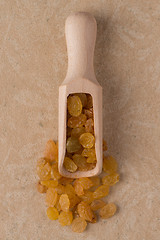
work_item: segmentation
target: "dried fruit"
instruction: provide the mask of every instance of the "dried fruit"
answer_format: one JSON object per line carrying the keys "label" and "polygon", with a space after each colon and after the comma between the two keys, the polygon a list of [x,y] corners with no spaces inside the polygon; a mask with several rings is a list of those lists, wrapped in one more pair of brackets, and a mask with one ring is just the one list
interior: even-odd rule
{"label": "dried fruit", "polygon": [[78,139],[74,137],[69,137],[67,140],[66,146],[67,148],[67,152],[70,153],[74,153],[80,150],[81,148],[81,146]]}
{"label": "dried fruit", "polygon": [[55,190],[56,190],[58,194],[63,194],[65,191],[65,187],[63,185],[59,184],[56,188],[55,186]]}
{"label": "dried fruit", "polygon": [[52,161],[58,161],[58,148],[56,144],[53,140],[49,140],[49,142],[48,140],[45,147],[44,156],[44,157]]}
{"label": "dried fruit", "polygon": [[93,183],[94,186],[99,186],[101,182],[100,181],[100,177],[96,176],[94,177],[90,177],[90,179]]}
{"label": "dried fruit", "polygon": [[83,188],[78,179],[74,181],[74,188],[77,195],[80,196],[84,194],[84,192]]}
{"label": "dried fruit", "polygon": [[82,152],[82,156],[87,157],[91,157],[96,158],[96,156],[95,149],[93,148],[85,148]]}
{"label": "dried fruit", "polygon": [[92,118],[91,118],[87,120],[85,124],[85,131],[90,133],[94,134],[94,123]]}
{"label": "dried fruit", "polygon": [[77,195],[72,195],[72,198],[70,198],[70,208],[72,208],[76,206],[81,200]]}
{"label": "dried fruit", "polygon": [[51,178],[55,180],[58,180],[62,177],[59,172],[58,168],[58,164],[56,163],[52,165],[51,168]]}
{"label": "dried fruit", "polygon": [[54,207],[49,207],[47,210],[47,215],[50,220],[54,220],[58,219],[59,214],[58,210]]}
{"label": "dried fruit", "polygon": [[88,165],[86,161],[86,158],[79,154],[74,154],[72,158],[73,158],[74,163],[77,165],[78,169],[78,170],[83,171],[87,166]]}
{"label": "dried fruit", "polygon": [[103,168],[104,172],[109,173],[107,174],[111,174],[117,171],[118,166],[116,160],[111,156],[106,156],[108,157],[104,157],[103,162]]}
{"label": "dried fruit", "polygon": [[85,189],[86,190],[92,187],[93,186],[93,182],[88,178],[86,177],[82,177],[84,178],[79,178],[79,180],[78,180],[82,186],[84,190]]}
{"label": "dried fruit", "polygon": [[105,185],[102,185],[98,187],[93,193],[93,194],[94,199],[99,199],[104,197],[108,195],[109,191],[109,186]]}
{"label": "dried fruit", "polygon": [[94,146],[95,140],[94,136],[90,133],[84,133],[79,137],[79,141],[81,145],[85,148],[92,148]]}
{"label": "dried fruit", "polygon": [[88,149],[84,149],[82,152],[82,156],[88,157],[87,158],[87,162],[90,163],[95,163],[97,161],[96,156],[95,149],[93,148],[89,149],[88,147]]}
{"label": "dried fruit", "polygon": [[94,169],[96,165],[96,163],[86,163],[89,165],[86,165],[86,169],[85,167],[84,171],[88,171]]}
{"label": "dried fruit", "polygon": [[56,180],[45,180],[41,181],[41,183],[42,185],[47,187],[48,188],[53,188],[58,186],[58,181]]}
{"label": "dried fruit", "polygon": [[76,127],[78,128],[73,128],[71,132],[71,136],[77,138],[79,138],[80,135],[84,133],[85,133],[85,128],[83,127]]}
{"label": "dried fruit", "polygon": [[42,158],[38,160],[37,165],[37,175],[39,176],[40,180],[49,180],[51,176],[51,167],[49,163],[46,158]]}
{"label": "dried fruit", "polygon": [[75,179],[71,178],[62,177],[59,181],[60,184],[65,185],[66,185],[73,182],[73,180]]}
{"label": "dried fruit", "polygon": [[96,163],[97,161],[97,159],[93,157],[88,157],[87,159],[87,163]]}
{"label": "dried fruit", "polygon": [[77,170],[77,165],[72,161],[73,160],[67,157],[65,157],[64,160],[64,166],[66,170],[73,173],[74,172]]}
{"label": "dried fruit", "polygon": [[87,226],[87,222],[82,218],[81,217],[77,217],[77,218],[73,220],[72,225],[72,231],[74,232],[81,233],[85,230]]}
{"label": "dried fruit", "polygon": [[90,94],[86,94],[87,98],[87,103],[86,108],[89,109],[93,107],[93,103],[92,96]]}
{"label": "dried fruit", "polygon": [[81,199],[85,202],[89,204],[93,201],[93,192],[89,191],[85,191],[83,195],[80,196]]}
{"label": "dried fruit", "polygon": [[71,211],[66,212],[62,211],[59,216],[58,219],[60,223],[62,226],[71,225],[73,219],[73,215]]}
{"label": "dried fruit", "polygon": [[84,109],[83,111],[85,115],[86,115],[88,119],[91,118],[93,119],[93,108],[89,108],[91,109]]}
{"label": "dried fruit", "polygon": [[67,104],[68,112],[69,112],[71,116],[75,116],[76,117],[80,115],[82,111],[82,104],[81,100],[79,96],[69,96],[67,100]]}
{"label": "dried fruit", "polygon": [[82,114],[81,114],[77,117],[70,117],[68,120],[68,127],[72,128],[76,128],[84,126],[87,119],[86,115]]}
{"label": "dried fruit", "polygon": [[92,205],[90,205],[92,210],[95,211],[96,211],[101,208],[105,206],[106,204],[103,200],[99,199],[95,200],[90,204]]}
{"label": "dried fruit", "polygon": [[47,187],[42,185],[40,182],[40,180],[37,184],[37,189],[39,193],[46,193],[47,189]]}
{"label": "dried fruit", "polygon": [[61,211],[68,212],[69,211],[70,203],[70,202],[69,198],[67,194],[62,194],[60,197],[59,201],[61,209],[63,210]]}
{"label": "dried fruit", "polygon": [[107,204],[103,207],[101,208],[99,213],[101,218],[106,219],[112,217],[116,212],[117,208],[115,204],[113,203],[109,203]]}
{"label": "dried fruit", "polygon": [[85,93],[76,93],[75,95],[79,97],[81,100],[83,106],[84,108],[87,103],[87,97]]}
{"label": "dried fruit", "polygon": [[55,205],[57,200],[57,195],[58,197],[56,190],[53,188],[48,188],[47,192],[46,193],[46,202],[47,206],[51,207],[55,207],[53,206]]}
{"label": "dried fruit", "polygon": [[119,174],[118,173],[114,173],[110,175],[108,175],[102,178],[102,183],[105,185],[110,185],[111,186],[115,184],[119,181]]}
{"label": "dried fruit", "polygon": [[72,196],[73,197],[74,194],[75,196],[75,191],[74,187],[70,184],[67,184],[65,187],[65,192],[71,200]]}
{"label": "dried fruit", "polygon": [[87,203],[82,201],[82,202],[79,203],[77,209],[80,217],[81,217],[88,221],[92,221],[92,220],[94,216],[93,212],[90,207]]}

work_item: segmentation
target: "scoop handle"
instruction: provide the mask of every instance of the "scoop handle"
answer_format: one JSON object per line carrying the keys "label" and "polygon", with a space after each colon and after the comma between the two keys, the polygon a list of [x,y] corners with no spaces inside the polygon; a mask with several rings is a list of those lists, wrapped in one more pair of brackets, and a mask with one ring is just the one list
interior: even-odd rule
{"label": "scoop handle", "polygon": [[68,59],[68,69],[66,77],[67,82],[68,81],[77,78],[81,78],[81,77],[89,79],[97,82],[94,71],[93,62],[95,44],[96,38],[97,28],[97,24],[95,19],[91,14],[84,12],[77,12],[73,14],[72,14],[66,19],[65,28],[66,41],[67,45]]}

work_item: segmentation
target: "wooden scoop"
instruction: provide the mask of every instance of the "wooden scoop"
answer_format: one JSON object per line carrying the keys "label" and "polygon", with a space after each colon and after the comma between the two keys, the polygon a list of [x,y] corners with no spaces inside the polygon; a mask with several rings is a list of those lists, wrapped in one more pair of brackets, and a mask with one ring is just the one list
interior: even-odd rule
{"label": "wooden scoop", "polygon": [[[73,14],[72,14],[66,19],[65,28],[65,32],[67,45],[68,59],[68,68],[66,76],[62,84],[59,88],[59,124],[58,137],[59,141],[58,145],[59,151],[59,159],[58,166],[60,174],[66,177],[73,178],[88,177],[100,174],[102,170],[102,161],[103,157],[102,152],[102,88],[99,84],[97,80],[94,72],[93,61],[94,51],[96,38],[97,26],[96,21],[94,17],[88,13],[82,12],[78,12]],[[95,148],[97,160],[96,168],[88,171],[77,171],[73,173],[68,172],[64,167],[63,164],[66,151],[66,134],[67,122],[66,124],[67,116],[67,99],[68,95],[75,93],[88,93],[92,95],[93,101],[94,124],[95,138]]]}

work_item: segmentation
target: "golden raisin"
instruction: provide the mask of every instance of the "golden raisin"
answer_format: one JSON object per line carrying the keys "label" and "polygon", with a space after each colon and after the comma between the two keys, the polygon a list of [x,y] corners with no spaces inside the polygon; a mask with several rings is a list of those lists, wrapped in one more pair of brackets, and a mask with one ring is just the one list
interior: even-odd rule
{"label": "golden raisin", "polygon": [[96,163],[86,163],[89,165],[86,165],[86,169],[85,167],[83,171],[88,171],[94,169],[96,165]]}
{"label": "golden raisin", "polygon": [[93,186],[93,182],[88,178],[86,177],[82,177],[84,178],[79,178],[79,180],[78,180],[82,186],[84,190],[85,189],[86,190],[92,187]]}
{"label": "golden raisin", "polygon": [[63,185],[59,184],[57,185],[59,186],[55,187],[55,191],[56,190],[58,194],[63,194],[65,190],[65,187]]}
{"label": "golden raisin", "polygon": [[80,217],[81,217],[88,221],[92,221],[92,220],[94,216],[93,212],[90,207],[88,203],[87,205],[87,203],[82,201],[82,202],[79,203],[77,209]]}
{"label": "golden raisin", "polygon": [[85,191],[83,195],[80,196],[81,199],[85,202],[89,204],[93,201],[93,192],[89,191]]}
{"label": "golden raisin", "polygon": [[101,182],[100,181],[100,177],[96,176],[94,177],[90,177],[90,179],[93,183],[94,186],[99,186]]}
{"label": "golden raisin", "polygon": [[70,203],[70,201],[67,194],[62,194],[60,197],[59,201],[61,209],[63,209],[61,210],[65,212],[69,211]]}
{"label": "golden raisin", "polygon": [[58,148],[56,144],[53,140],[48,140],[46,144],[44,153],[44,157],[52,161],[58,161]]}
{"label": "golden raisin", "polygon": [[93,148],[89,149],[88,147],[88,149],[84,149],[82,152],[82,156],[88,157],[87,158],[87,162],[90,163],[95,163],[97,161],[96,158],[95,149]]}
{"label": "golden raisin", "polygon": [[85,93],[76,93],[75,95],[79,97],[81,100],[83,107],[85,107],[87,103],[87,97]]}
{"label": "golden raisin", "polygon": [[85,133],[85,128],[83,127],[76,127],[78,128],[73,128],[71,132],[71,136],[74,137],[79,138],[80,135],[84,133]]}
{"label": "golden raisin", "polygon": [[72,161],[73,160],[67,157],[65,157],[64,162],[64,166],[66,170],[73,173],[74,172],[78,169],[77,168],[76,164]]}
{"label": "golden raisin", "polygon": [[85,230],[87,226],[87,222],[82,218],[80,217],[78,217],[74,219],[72,223],[72,231],[74,232],[81,233]]}
{"label": "golden raisin", "polygon": [[96,163],[97,161],[97,159],[93,157],[88,157],[87,159],[87,163]]}
{"label": "golden raisin", "polygon": [[58,180],[62,177],[59,172],[58,168],[58,164],[56,163],[52,165],[51,168],[51,178],[55,179],[53,180]]}
{"label": "golden raisin", "polygon": [[60,184],[65,185],[66,185],[73,182],[73,180],[75,179],[71,178],[62,177],[59,181]]}
{"label": "golden raisin", "polygon": [[66,212],[62,211],[59,216],[58,219],[60,223],[62,226],[71,225],[73,219],[73,215],[71,211]]}
{"label": "golden raisin", "polygon": [[76,206],[81,200],[77,195],[72,195],[72,198],[70,198],[70,208],[72,208]]}
{"label": "golden raisin", "polygon": [[115,204],[113,203],[109,203],[107,204],[103,207],[101,208],[99,214],[101,218],[106,219],[112,217],[116,212],[117,208]]}
{"label": "golden raisin", "polygon": [[106,204],[103,200],[99,199],[95,200],[90,204],[92,205],[90,205],[92,210],[95,211],[96,211],[101,208],[105,206]]}
{"label": "golden raisin", "polygon": [[102,185],[98,187],[93,193],[93,194],[94,199],[99,199],[104,197],[108,195],[109,191],[109,186],[105,185]]}
{"label": "golden raisin", "polygon": [[55,207],[53,206],[55,205],[57,200],[57,195],[58,197],[56,190],[53,188],[48,188],[47,192],[46,193],[46,202],[47,206],[51,207]]}
{"label": "golden raisin", "polygon": [[59,214],[58,210],[54,207],[49,207],[47,210],[47,215],[50,220],[54,220],[58,219]]}
{"label": "golden raisin", "polygon": [[82,111],[82,103],[80,98],[78,97],[80,96],[69,96],[67,100],[67,103],[68,111],[72,117],[73,116],[76,117],[80,115]]}
{"label": "golden raisin", "polygon": [[107,174],[111,174],[117,171],[118,166],[116,160],[111,156],[106,156],[108,157],[104,157],[103,162],[103,168],[104,172],[109,173]]}
{"label": "golden raisin", "polygon": [[90,133],[84,133],[79,137],[79,141],[81,145],[85,148],[92,148],[94,146],[95,140],[94,136]]}
{"label": "golden raisin", "polygon": [[77,165],[78,169],[78,170],[83,171],[86,167],[88,165],[86,161],[86,158],[79,154],[74,154],[72,158],[73,158],[74,163]]}
{"label": "golden raisin", "polygon": [[39,181],[37,184],[37,189],[39,193],[46,193],[47,189],[47,187],[42,185]]}
{"label": "golden raisin", "polygon": [[37,175],[39,176],[40,180],[49,180],[51,176],[51,167],[48,161],[46,160],[48,159],[42,158],[38,160],[37,165]]}
{"label": "golden raisin", "polygon": [[91,118],[87,120],[85,124],[85,131],[90,133],[94,134],[94,125],[93,118],[92,120]]}
{"label": "golden raisin", "polygon": [[82,156],[87,157],[92,157],[96,158],[96,156],[95,149],[93,148],[85,148],[82,152]]}
{"label": "golden raisin", "polygon": [[109,175],[108,175],[102,178],[102,183],[105,185],[110,185],[111,186],[115,184],[119,181],[119,174],[118,173],[114,173]]}
{"label": "golden raisin", "polygon": [[65,192],[71,200],[72,196],[73,197],[74,194],[75,196],[75,191],[74,187],[70,184],[67,184],[65,187]]}
{"label": "golden raisin", "polygon": [[74,181],[74,188],[77,195],[80,196],[84,194],[83,186],[81,185],[78,179]]}
{"label": "golden raisin", "polygon": [[93,119],[93,108],[89,108],[91,109],[84,109],[83,111],[85,115],[86,115],[88,119],[91,118]]}
{"label": "golden raisin", "polygon": [[87,103],[86,108],[89,109],[93,107],[93,103],[92,96],[90,94],[86,94],[87,98]]}
{"label": "golden raisin", "polygon": [[84,126],[87,119],[86,115],[82,114],[81,114],[77,117],[70,117],[68,120],[68,127],[72,128],[76,128]]}
{"label": "golden raisin", "polygon": [[74,153],[80,150],[81,148],[81,146],[78,139],[74,137],[69,137],[67,140],[66,146],[67,148],[67,152],[70,153]]}
{"label": "golden raisin", "polygon": [[42,185],[47,187],[48,188],[53,188],[58,186],[58,181],[56,180],[45,180],[41,181],[41,183]]}

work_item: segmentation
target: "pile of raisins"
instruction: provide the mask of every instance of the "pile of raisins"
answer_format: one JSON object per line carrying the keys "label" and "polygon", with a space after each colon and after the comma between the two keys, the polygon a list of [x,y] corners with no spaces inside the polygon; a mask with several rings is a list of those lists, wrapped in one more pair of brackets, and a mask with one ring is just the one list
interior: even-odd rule
{"label": "pile of raisins", "polygon": [[[46,204],[48,208],[46,212],[49,219],[54,220],[58,219],[59,222],[62,226],[71,225],[72,231],[79,233],[83,232],[86,228],[88,223],[96,223],[99,215],[103,220],[112,217],[116,212],[117,206],[113,203],[106,203],[103,198],[109,194],[109,188],[119,181],[119,175],[117,172],[117,162],[112,156],[104,156],[103,163],[103,170],[104,172],[103,177],[98,176],[87,178],[87,177],[76,179],[62,177],[58,170],[58,145],[50,139],[46,144],[44,155],[45,156],[37,161],[37,172],[39,179],[37,186],[37,190],[41,193],[46,193]],[[94,148],[86,148],[86,144],[82,152],[84,154],[74,154],[72,158],[68,156],[68,161],[65,165],[66,169],[72,172],[78,170],[76,169],[86,170],[86,159],[92,159],[95,157],[95,153]],[[81,126],[78,125],[80,129],[73,131],[76,127],[71,130],[73,137],[73,132],[79,136],[79,132],[81,132],[80,136],[83,135],[82,130],[83,125]],[[82,110],[80,106],[79,109],[73,112],[77,115]],[[93,115],[93,111],[89,108],[84,111],[89,111],[90,116]],[[107,151],[107,146],[104,140],[104,151]],[[69,120],[70,118],[67,120],[74,126],[73,121]],[[89,164],[93,164],[92,160],[89,160]],[[91,146],[91,142],[89,140],[89,146]],[[74,146],[74,149],[79,147]],[[93,132],[92,135],[94,137]]]}

